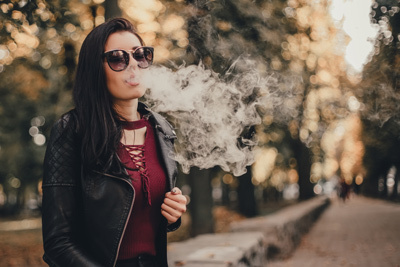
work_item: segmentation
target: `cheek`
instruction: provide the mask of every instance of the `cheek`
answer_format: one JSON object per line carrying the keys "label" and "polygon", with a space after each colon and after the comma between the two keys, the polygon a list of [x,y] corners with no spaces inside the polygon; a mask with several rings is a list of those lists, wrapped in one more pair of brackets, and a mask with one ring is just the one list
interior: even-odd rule
{"label": "cheek", "polygon": [[118,88],[118,81],[116,73],[108,68],[105,68],[105,75],[106,83],[107,87],[110,92],[111,93],[115,92],[116,88]]}
{"label": "cheek", "polygon": [[112,78],[112,76],[110,72],[110,68],[109,70],[108,66],[104,66],[105,79],[107,84],[109,83]]}

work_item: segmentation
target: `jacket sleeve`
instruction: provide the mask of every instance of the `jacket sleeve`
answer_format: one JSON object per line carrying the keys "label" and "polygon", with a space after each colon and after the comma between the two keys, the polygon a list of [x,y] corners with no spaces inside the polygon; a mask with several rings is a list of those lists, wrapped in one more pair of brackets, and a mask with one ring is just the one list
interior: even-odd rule
{"label": "jacket sleeve", "polygon": [[177,230],[181,225],[181,218],[179,218],[176,222],[171,224],[167,225],[167,232],[172,232]]}
{"label": "jacket sleeve", "polygon": [[51,266],[72,266],[76,267],[81,266],[102,266],[93,260],[84,250],[82,244],[79,240],[81,231],[78,225],[79,216],[80,182],[80,169],[79,152],[75,130],[70,124],[71,123],[70,114],[62,117],[52,128],[50,139],[47,148],[44,161],[43,192],[42,215],[42,226],[44,249],[44,254],[43,259]]}

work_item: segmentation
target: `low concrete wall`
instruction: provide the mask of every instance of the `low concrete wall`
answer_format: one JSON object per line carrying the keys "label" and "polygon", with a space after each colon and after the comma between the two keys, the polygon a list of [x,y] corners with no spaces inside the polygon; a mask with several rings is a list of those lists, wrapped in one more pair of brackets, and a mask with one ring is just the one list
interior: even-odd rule
{"label": "low concrete wall", "polygon": [[264,246],[266,250],[266,256],[268,259],[288,257],[294,250],[299,243],[303,235],[308,232],[314,223],[329,204],[330,202],[328,198],[324,197],[315,197],[315,198],[284,208],[270,215],[248,219],[238,222],[232,223],[231,228],[232,232],[262,231],[264,236]]}
{"label": "low concrete wall", "polygon": [[238,222],[232,223],[231,227],[232,233],[209,234],[201,235],[191,239],[181,242],[176,242],[168,244],[168,261],[170,267],[180,266],[191,267],[244,267],[246,266],[257,267],[265,266],[267,259],[287,257],[292,253],[300,241],[302,236],[308,231],[323,211],[330,204],[329,199],[318,197],[287,207],[269,215],[248,219]]}
{"label": "low concrete wall", "polygon": [[256,267],[260,267],[264,266],[265,252],[263,245],[263,234],[260,232],[240,232],[236,233],[206,234],[181,242],[176,242],[168,244],[168,261],[170,267],[178,266],[193,267],[242,267],[247,266]]}

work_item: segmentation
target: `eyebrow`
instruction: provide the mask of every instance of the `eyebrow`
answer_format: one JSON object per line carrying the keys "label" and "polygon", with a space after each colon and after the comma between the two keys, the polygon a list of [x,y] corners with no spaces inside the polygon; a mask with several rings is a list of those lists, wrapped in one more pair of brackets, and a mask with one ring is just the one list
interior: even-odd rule
{"label": "eyebrow", "polygon": [[141,45],[139,46],[135,46],[131,48],[133,49],[127,50],[120,48],[118,48],[107,50],[103,53],[106,53],[111,51],[120,50],[126,51],[135,50],[140,47],[144,47]]}
{"label": "eyebrow", "polygon": [[129,51],[130,50],[134,50],[140,47],[142,47],[142,45],[138,45],[140,46],[135,46],[130,49],[126,49],[128,50],[122,48],[118,48],[110,50],[110,51],[115,50],[124,50]]}

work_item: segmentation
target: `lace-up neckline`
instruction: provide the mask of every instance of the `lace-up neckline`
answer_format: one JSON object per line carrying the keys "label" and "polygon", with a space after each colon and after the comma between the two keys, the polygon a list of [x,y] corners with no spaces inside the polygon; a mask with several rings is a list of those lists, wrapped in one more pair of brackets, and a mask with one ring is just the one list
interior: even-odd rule
{"label": "lace-up neckline", "polygon": [[[146,199],[149,205],[151,206],[151,201],[149,179],[148,170],[146,165],[145,150],[145,143],[141,145],[134,145],[136,144],[130,145],[122,144],[127,151],[134,165],[134,170],[138,171],[142,180],[142,189]],[[140,120],[134,121],[121,121],[123,129],[128,130],[134,130],[142,128],[147,127],[148,121],[142,117]]]}
{"label": "lace-up neckline", "polygon": [[[117,154],[122,163],[126,166],[126,171],[134,190],[134,195],[133,204],[124,235],[121,242],[120,250],[118,256],[118,260],[130,259],[144,253],[154,255],[158,253],[158,246],[157,242],[159,233],[164,229],[163,218],[160,212],[160,207],[164,201],[165,193],[169,189],[168,181],[168,177],[164,167],[164,163],[158,142],[158,131],[153,124],[150,116],[143,115],[144,120],[120,123],[128,137],[128,144],[144,144],[144,146],[131,147],[135,153],[128,152],[131,148],[122,144],[125,141],[123,137],[118,146]],[[131,157],[143,152],[144,160],[144,166],[138,166]],[[134,134],[128,129],[135,129],[137,142],[133,142]],[[145,131],[145,138],[143,141],[143,134]]]}

